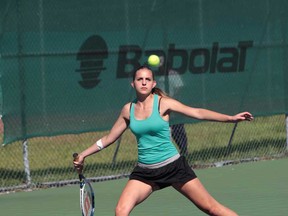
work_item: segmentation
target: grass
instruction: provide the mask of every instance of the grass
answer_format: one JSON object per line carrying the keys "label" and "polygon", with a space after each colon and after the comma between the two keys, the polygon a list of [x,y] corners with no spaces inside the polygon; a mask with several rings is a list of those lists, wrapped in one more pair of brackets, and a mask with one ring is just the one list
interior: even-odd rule
{"label": "grass", "polygon": [[[245,158],[262,157],[269,157],[285,153],[287,148],[286,144],[285,115],[276,115],[267,117],[258,117],[252,122],[244,122],[238,125],[230,147],[228,147],[228,144],[234,124],[225,124],[213,122],[202,122],[191,124],[186,124],[185,127],[188,137],[189,146],[188,147],[189,153],[187,156],[191,164],[196,165],[206,164],[224,160],[237,160]],[[28,145],[30,170],[33,183],[38,184],[45,182],[57,181],[77,178],[72,166],[72,152],[80,152],[108,132],[94,132],[72,135],[66,135],[51,137],[39,137],[30,139]],[[117,146],[117,144],[112,145],[100,153],[86,159],[85,173],[89,176],[106,176],[118,174],[129,173],[137,161],[137,148],[135,138],[128,129],[122,136],[119,150],[115,164],[112,160]],[[1,159],[0,168],[0,187],[4,187],[18,185],[25,183],[26,179],[24,169],[21,142],[16,142],[0,148],[0,155]]]}

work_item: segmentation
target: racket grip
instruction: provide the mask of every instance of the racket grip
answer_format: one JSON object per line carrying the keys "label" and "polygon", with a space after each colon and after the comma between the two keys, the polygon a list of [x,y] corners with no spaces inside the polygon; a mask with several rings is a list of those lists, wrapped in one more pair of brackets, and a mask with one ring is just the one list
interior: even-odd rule
{"label": "racket grip", "polygon": [[[73,153],[73,160],[77,162],[78,162],[78,157],[79,157],[78,153]],[[83,166],[82,164],[82,168],[79,170],[76,171],[78,172],[80,181],[83,179],[81,174],[82,172]]]}
{"label": "racket grip", "polygon": [[250,115],[246,114],[244,115],[245,119],[246,120],[251,121],[252,119]]}
{"label": "racket grip", "polygon": [[73,153],[74,162],[75,161],[78,159],[78,153]]}

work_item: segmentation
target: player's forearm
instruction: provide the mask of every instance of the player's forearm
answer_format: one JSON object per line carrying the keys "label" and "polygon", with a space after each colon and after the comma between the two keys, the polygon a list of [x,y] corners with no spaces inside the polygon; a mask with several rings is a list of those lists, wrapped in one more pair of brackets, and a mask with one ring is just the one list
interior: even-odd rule
{"label": "player's forearm", "polygon": [[85,150],[81,153],[79,154],[84,158],[85,158],[89,156],[98,152],[107,147],[112,143],[114,142],[113,140],[109,140],[109,138],[107,135],[98,140],[91,146]]}
{"label": "player's forearm", "polygon": [[92,145],[88,148],[82,152],[80,154],[81,157],[85,158],[91,155],[96,153],[96,152],[100,151],[98,146],[96,144],[96,143]]}
{"label": "player's forearm", "polygon": [[223,122],[233,122],[233,118],[232,116],[220,113],[205,109],[198,109],[198,118],[204,120],[216,121]]}

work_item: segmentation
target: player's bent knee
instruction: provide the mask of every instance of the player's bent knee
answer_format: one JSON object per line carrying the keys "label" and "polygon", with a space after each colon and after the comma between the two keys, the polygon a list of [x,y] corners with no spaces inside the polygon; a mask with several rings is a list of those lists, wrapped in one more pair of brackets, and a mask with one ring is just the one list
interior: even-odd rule
{"label": "player's bent knee", "polygon": [[116,208],[115,209],[115,216],[128,216],[131,210],[132,209],[127,206],[128,205],[123,205],[117,204]]}
{"label": "player's bent knee", "polygon": [[211,206],[208,210],[208,214],[214,216],[222,215],[220,213],[221,211],[218,206]]}
{"label": "player's bent knee", "polygon": [[237,214],[235,212],[224,206],[223,207],[220,203],[220,205],[214,205],[210,206],[207,212],[207,214],[211,215],[212,216],[237,216]]}

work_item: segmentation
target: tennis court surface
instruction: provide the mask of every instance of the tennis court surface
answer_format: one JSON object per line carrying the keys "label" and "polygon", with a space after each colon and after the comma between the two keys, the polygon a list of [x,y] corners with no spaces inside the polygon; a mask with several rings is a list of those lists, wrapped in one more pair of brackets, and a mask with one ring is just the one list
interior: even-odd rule
{"label": "tennis court surface", "polygon": [[[207,189],[216,199],[234,210],[241,216],[288,216],[288,201],[288,175],[287,171],[288,163],[288,158],[283,159],[252,162],[215,168],[196,170],[198,176]],[[79,190],[78,185],[73,185],[59,188],[52,188],[27,192],[19,192],[0,195],[0,201],[1,215],[28,216],[81,216],[79,205]],[[168,216],[205,215],[199,210],[184,197],[172,188],[168,188],[154,193],[143,203],[134,209],[132,216]],[[127,179],[123,179],[94,183],[92,184],[96,194],[96,202],[95,215],[108,216],[114,215],[114,208]]]}

